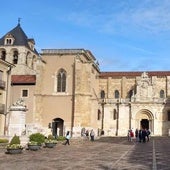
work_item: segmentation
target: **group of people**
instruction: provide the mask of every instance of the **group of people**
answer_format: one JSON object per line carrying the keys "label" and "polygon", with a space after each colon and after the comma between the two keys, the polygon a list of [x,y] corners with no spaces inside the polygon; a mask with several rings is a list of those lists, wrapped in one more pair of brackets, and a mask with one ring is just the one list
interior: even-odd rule
{"label": "group of people", "polygon": [[95,134],[93,129],[91,129],[90,133],[89,130],[85,130],[83,134],[82,132],[82,136],[83,136],[89,140],[89,136],[90,136],[90,140],[93,141],[94,141],[94,138]]}
{"label": "group of people", "polygon": [[151,133],[149,129],[143,128],[139,130],[137,128],[135,131],[132,129],[128,130],[128,139],[129,141],[133,141],[134,138],[136,141],[142,143],[140,142],[146,143],[144,142],[149,142],[150,134]]}
{"label": "group of people", "polygon": [[[89,141],[89,137],[90,135],[90,140],[93,141],[94,141],[95,134],[93,129],[91,129],[90,134],[88,130],[87,130],[83,133],[83,137],[84,135]],[[66,136],[66,140],[64,144],[65,145],[70,145],[70,137],[71,139],[70,131],[67,131]]]}

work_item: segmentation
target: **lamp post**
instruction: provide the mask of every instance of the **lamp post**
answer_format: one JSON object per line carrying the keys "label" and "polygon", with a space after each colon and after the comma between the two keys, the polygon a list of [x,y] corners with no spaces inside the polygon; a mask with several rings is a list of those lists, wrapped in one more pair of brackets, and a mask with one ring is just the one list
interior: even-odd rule
{"label": "lamp post", "polygon": [[116,103],[117,109],[117,116],[116,129],[116,136],[118,136],[119,124],[119,101],[118,99]]}

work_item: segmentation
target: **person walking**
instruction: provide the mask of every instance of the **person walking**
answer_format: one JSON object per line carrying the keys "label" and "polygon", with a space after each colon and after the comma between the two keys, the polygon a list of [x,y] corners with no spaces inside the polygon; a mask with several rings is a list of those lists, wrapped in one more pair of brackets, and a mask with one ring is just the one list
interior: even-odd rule
{"label": "person walking", "polygon": [[95,134],[93,130],[93,128],[90,133],[91,141],[94,141],[94,138]]}
{"label": "person walking", "polygon": [[142,138],[144,144],[146,141],[146,135],[147,137],[146,129],[143,129],[142,132]]}
{"label": "person walking", "polygon": [[142,129],[140,129],[139,132],[139,142],[143,141],[142,140]]}
{"label": "person walking", "polygon": [[150,134],[151,133],[149,129],[146,129],[146,132],[147,142],[149,142],[149,138]]}
{"label": "person walking", "polygon": [[139,131],[136,127],[135,134],[136,142],[140,141],[139,140]]}
{"label": "person walking", "polygon": [[86,137],[89,141],[89,131],[87,129],[85,133],[86,135]]}
{"label": "person walking", "polygon": [[66,144],[70,145],[70,141],[69,143],[70,139],[70,136],[71,138],[70,133],[68,130],[66,136],[66,141],[64,145],[68,145]]}

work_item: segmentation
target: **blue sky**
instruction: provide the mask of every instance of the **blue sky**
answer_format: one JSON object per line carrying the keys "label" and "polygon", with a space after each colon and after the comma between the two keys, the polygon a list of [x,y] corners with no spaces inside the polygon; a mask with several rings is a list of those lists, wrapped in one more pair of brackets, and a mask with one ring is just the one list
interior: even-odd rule
{"label": "blue sky", "polygon": [[17,0],[1,1],[0,30],[0,37],[1,37],[16,26],[20,16],[21,20],[21,26],[29,38],[34,38],[36,44],[36,48],[39,52],[43,49],[49,48],[52,49],[72,49],[83,48],[91,51],[99,63],[101,71],[170,71],[170,0],[62,0],[28,0],[30,1]]}

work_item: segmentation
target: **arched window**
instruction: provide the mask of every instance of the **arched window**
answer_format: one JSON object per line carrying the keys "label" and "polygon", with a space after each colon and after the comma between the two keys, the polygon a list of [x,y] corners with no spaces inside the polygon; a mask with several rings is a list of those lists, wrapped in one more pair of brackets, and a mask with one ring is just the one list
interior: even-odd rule
{"label": "arched window", "polygon": [[13,56],[13,64],[17,64],[18,62],[18,51],[14,51]]}
{"label": "arched window", "polygon": [[57,92],[65,92],[66,90],[66,73],[64,69],[60,69],[57,75]]}
{"label": "arched window", "polygon": [[117,90],[115,90],[115,94],[114,95],[117,100],[119,97],[119,91]]}
{"label": "arched window", "polygon": [[160,90],[160,98],[164,98],[165,97],[164,90]]}
{"label": "arched window", "polygon": [[101,98],[104,99],[105,97],[105,91],[103,90],[101,90]]}
{"label": "arched window", "polygon": [[2,51],[1,54],[1,59],[5,61],[6,59],[6,51]]}

